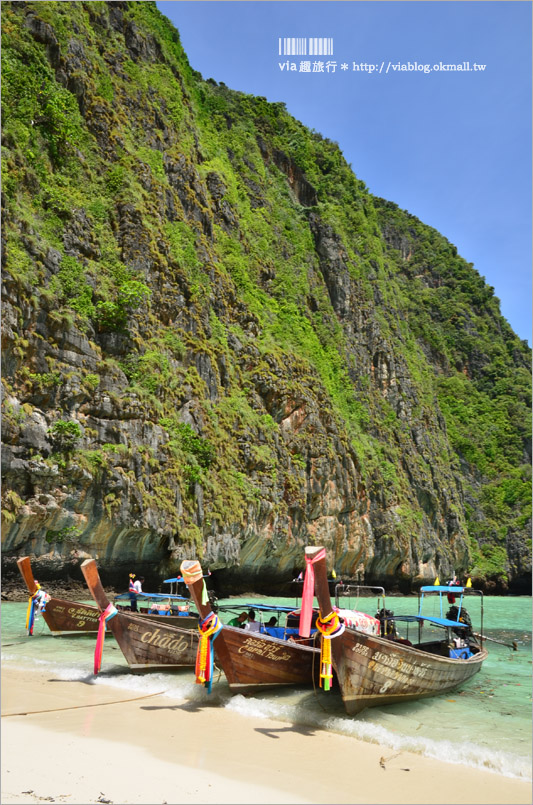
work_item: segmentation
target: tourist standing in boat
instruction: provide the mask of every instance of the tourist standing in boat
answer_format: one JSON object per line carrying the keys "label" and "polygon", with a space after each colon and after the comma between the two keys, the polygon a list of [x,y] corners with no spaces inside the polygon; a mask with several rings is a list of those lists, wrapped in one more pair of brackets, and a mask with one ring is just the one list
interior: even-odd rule
{"label": "tourist standing in boat", "polygon": [[140,576],[135,582],[135,574],[130,574],[129,590],[130,596],[130,608],[132,612],[138,612],[136,595],[142,593],[142,584],[144,581],[144,577]]}

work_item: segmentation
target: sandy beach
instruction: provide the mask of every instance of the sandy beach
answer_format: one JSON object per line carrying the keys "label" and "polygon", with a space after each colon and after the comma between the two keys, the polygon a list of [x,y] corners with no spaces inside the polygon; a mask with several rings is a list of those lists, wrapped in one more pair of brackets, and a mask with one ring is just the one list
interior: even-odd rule
{"label": "sandy beach", "polygon": [[364,803],[371,804],[480,803],[531,803],[531,784],[458,765],[440,762],[406,752],[399,753],[348,737],[273,720],[244,717],[223,708],[191,702],[176,702],[161,695],[141,696],[108,686],[52,679],[52,675],[6,668],[2,670],[2,803],[60,802],[81,805],[95,803],[172,805],[176,803]]}

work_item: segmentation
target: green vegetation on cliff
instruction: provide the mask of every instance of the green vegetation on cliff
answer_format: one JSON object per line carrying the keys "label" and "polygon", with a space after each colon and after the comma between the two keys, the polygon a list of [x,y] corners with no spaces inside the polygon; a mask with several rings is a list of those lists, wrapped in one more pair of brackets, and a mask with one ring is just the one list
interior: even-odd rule
{"label": "green vegetation on cliff", "polygon": [[92,548],[116,557],[109,544],[157,563],[196,552],[215,564],[291,571],[307,539],[323,540],[343,571],[386,580],[428,578],[436,571],[470,570],[480,579],[521,582],[529,572],[530,478],[528,457],[529,351],[501,316],[493,291],[445,238],[391,203],[373,197],[347,164],[338,145],[306,129],[278,103],[238,93],[191,70],[176,31],[151,3],[3,3],[3,108],[5,441],[12,455],[5,468],[6,551],[62,533],[59,549]]}

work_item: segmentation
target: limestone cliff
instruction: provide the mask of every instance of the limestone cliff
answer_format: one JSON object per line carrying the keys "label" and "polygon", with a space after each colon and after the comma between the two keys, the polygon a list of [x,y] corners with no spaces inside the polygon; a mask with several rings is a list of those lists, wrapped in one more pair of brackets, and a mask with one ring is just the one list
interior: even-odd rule
{"label": "limestone cliff", "polygon": [[8,575],[18,555],[31,552],[40,576],[78,576],[81,557],[97,556],[104,581],[120,587],[129,570],[141,570],[152,584],[174,571],[182,558],[200,557],[227,589],[277,590],[302,564],[305,543],[324,544],[337,574],[407,589],[423,580],[469,571],[490,589],[527,591],[530,578],[528,439],[529,351],[501,316],[493,291],[445,238],[393,204],[373,197],[346,163],[337,145],[306,129],[279,104],[234,92],[191,70],[175,30],[150,2],[7,3],[3,3],[3,511],[2,562]]}

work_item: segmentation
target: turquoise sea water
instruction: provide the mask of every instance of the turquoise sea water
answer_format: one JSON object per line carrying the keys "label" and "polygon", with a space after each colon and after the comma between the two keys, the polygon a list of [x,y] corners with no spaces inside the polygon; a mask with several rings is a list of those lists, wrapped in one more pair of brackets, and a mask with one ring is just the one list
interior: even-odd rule
{"label": "turquoise sea water", "polygon": [[[77,679],[145,693],[160,692],[173,699],[184,699],[230,709],[244,716],[273,718],[314,730],[328,730],[366,741],[378,743],[392,752],[407,750],[449,762],[462,764],[525,780],[531,780],[532,709],[531,597],[484,597],[484,635],[506,642],[518,641],[518,652],[491,642],[485,643],[490,654],[480,673],[460,689],[442,696],[410,703],[369,709],[355,717],[347,717],[338,691],[326,693],[307,688],[257,694],[252,696],[232,695],[221,673],[209,699],[205,689],[195,684],[192,670],[184,669],[176,672],[135,674],[130,672],[120,650],[110,634],[106,639],[101,674],[95,679],[92,673],[95,636],[53,637],[41,617],[36,621],[33,638],[26,637],[25,624],[26,603],[2,603],[2,663],[6,666],[42,671],[57,679]],[[416,612],[416,597],[387,598],[387,606],[397,614]],[[236,604],[267,599],[246,596],[219,602]],[[296,600],[277,598],[268,602],[293,606]],[[471,606],[474,628],[478,628],[477,611]]]}

